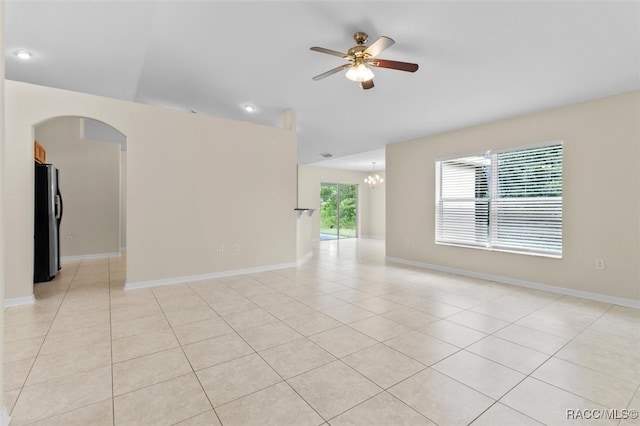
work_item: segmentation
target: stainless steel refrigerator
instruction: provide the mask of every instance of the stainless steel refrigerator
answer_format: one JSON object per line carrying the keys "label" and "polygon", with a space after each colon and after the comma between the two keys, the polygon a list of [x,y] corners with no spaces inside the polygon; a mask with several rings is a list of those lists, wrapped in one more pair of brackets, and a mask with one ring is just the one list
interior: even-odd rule
{"label": "stainless steel refrigerator", "polygon": [[60,243],[59,232],[63,209],[62,200],[58,183],[59,179],[59,171],[51,164],[35,164],[35,191],[34,256],[34,282],[43,282],[52,280],[61,268],[60,261]]}

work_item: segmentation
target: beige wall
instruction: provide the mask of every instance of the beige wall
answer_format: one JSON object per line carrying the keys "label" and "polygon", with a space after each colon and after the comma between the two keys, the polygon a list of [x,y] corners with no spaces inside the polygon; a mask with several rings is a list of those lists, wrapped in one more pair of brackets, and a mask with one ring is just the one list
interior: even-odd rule
{"label": "beige wall", "polygon": [[[639,225],[640,121],[640,92],[634,92],[430,137],[386,146],[387,198],[387,231],[386,248],[388,256],[452,268],[621,298],[640,300],[640,229]],[[564,141],[563,259],[555,259],[438,245],[434,244],[435,184],[434,162],[437,158],[481,153],[487,150],[522,146],[534,143],[560,140]],[[594,264],[596,258],[606,259],[606,270],[595,270]]]}
{"label": "beige wall", "polygon": [[[91,118],[111,125],[127,136],[127,283],[132,284],[235,270],[293,263],[296,259],[296,219],[294,210],[296,195],[296,156],[295,135],[293,131],[122,101],[11,81],[6,81],[6,90],[7,148],[5,202],[13,207],[6,215],[7,230],[4,242],[13,248],[6,256],[7,298],[29,297],[32,293],[33,229],[32,217],[33,205],[33,126],[50,118],[62,116],[79,116]],[[240,244],[240,252],[232,250],[235,243]],[[224,253],[217,250],[224,243]]]}
{"label": "beige wall", "polygon": [[[319,209],[320,201],[320,183],[358,184],[358,236],[375,236],[379,238],[384,238],[384,212],[371,212],[371,208],[380,208],[380,203],[384,211],[384,189],[379,192],[379,188],[372,192],[363,180],[369,173],[311,166],[298,166],[298,205],[302,208],[308,208]],[[312,240],[319,240],[320,224],[320,213],[317,209],[311,217],[312,225]],[[371,231],[378,232],[375,234]]]}
{"label": "beige wall", "polygon": [[35,139],[44,146],[47,152],[47,162],[55,165],[60,171],[60,186],[64,204],[64,210],[60,233],[61,257],[69,257],[119,253],[120,246],[120,145],[115,143],[92,141],[82,139],[82,119],[77,117],[59,117],[43,123],[35,127]]}
{"label": "beige wall", "polygon": [[[386,215],[386,184],[384,183],[373,190],[369,188],[367,184],[362,183],[363,191],[367,191],[367,204],[363,207],[362,217],[363,221],[362,226],[362,236],[365,237],[384,239],[386,234],[386,225],[385,221]],[[386,181],[386,176],[384,171],[377,171],[377,174]],[[363,175],[368,175],[368,172]]]}
{"label": "beige wall", "polygon": [[126,249],[126,211],[127,177],[127,161],[126,151],[120,151],[120,249]]}

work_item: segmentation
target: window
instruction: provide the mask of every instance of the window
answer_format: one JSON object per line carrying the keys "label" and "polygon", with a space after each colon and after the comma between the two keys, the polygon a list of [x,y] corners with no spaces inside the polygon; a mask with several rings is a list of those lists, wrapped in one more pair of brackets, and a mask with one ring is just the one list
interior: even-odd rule
{"label": "window", "polygon": [[562,168],[563,148],[561,142],[540,146],[487,152],[484,156],[472,156],[436,161],[436,243],[468,246],[488,249],[562,257]]}

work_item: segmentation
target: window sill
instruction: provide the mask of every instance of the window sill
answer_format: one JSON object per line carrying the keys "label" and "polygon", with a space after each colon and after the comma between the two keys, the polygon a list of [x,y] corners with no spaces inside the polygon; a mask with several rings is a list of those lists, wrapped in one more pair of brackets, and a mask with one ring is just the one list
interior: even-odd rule
{"label": "window sill", "polygon": [[513,249],[496,247],[490,247],[471,245],[455,243],[445,242],[437,242],[436,240],[435,244],[438,245],[455,247],[464,248],[474,249],[493,252],[498,252],[514,254],[526,255],[530,256],[550,258],[555,259],[561,259],[563,258],[562,254],[545,253],[539,252],[530,251]]}

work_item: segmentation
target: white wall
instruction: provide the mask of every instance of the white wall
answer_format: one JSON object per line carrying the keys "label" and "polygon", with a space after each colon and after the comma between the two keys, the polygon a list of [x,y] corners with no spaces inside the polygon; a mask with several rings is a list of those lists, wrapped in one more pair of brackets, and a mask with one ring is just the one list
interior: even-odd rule
{"label": "white wall", "polygon": [[[111,125],[127,137],[127,283],[131,284],[208,274],[239,269],[288,264],[296,261],[296,218],[294,210],[296,197],[296,156],[295,135],[293,131],[122,101],[11,81],[6,81],[6,134],[11,143],[6,145],[6,203],[13,207],[5,216],[6,232],[5,243],[13,249],[6,255],[7,298],[32,296],[33,228],[33,126],[50,118],[62,116],[79,116],[91,118]],[[231,250],[235,243],[241,244],[239,253]],[[217,251],[220,244],[225,244],[225,252]]]}
{"label": "white wall", "polygon": [[[443,134],[386,146],[387,200],[387,227],[386,250],[388,256],[441,266],[626,299],[640,301],[640,204],[640,166],[640,92],[634,92]],[[557,259],[446,246],[435,244],[435,176],[434,163],[437,158],[481,153],[489,149],[499,149],[557,140],[564,141],[563,258]],[[594,263],[597,258],[606,260],[606,270],[595,270]],[[405,238],[410,238],[410,245],[405,244]]]}
{"label": "white wall", "polygon": [[60,231],[62,257],[119,253],[120,247],[120,144],[82,139],[82,119],[77,117],[59,117],[47,121],[35,127],[35,138],[46,150],[48,163],[54,164],[60,171],[60,186],[64,204],[64,208]]}
{"label": "white wall", "polygon": [[[374,192],[364,182],[364,178],[369,174],[363,172],[334,169],[311,166],[298,166],[298,205],[302,208],[312,208],[317,209],[311,217],[312,223],[312,235],[314,240],[319,240],[320,224],[320,189],[321,183],[333,183],[354,184],[358,185],[358,236],[364,236],[384,238],[384,188],[377,188]],[[381,210],[376,211],[372,213],[373,208]],[[382,177],[384,173],[379,173]]]}

